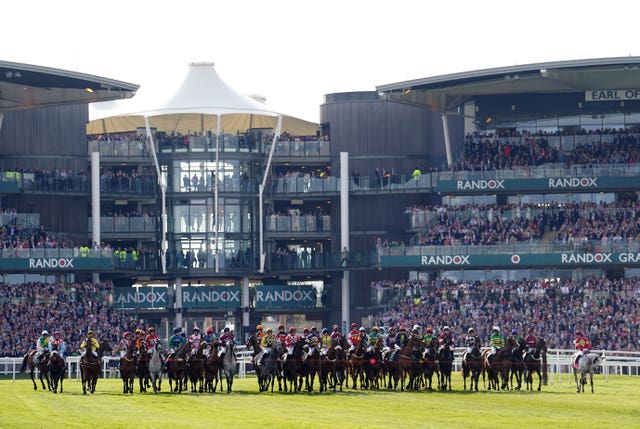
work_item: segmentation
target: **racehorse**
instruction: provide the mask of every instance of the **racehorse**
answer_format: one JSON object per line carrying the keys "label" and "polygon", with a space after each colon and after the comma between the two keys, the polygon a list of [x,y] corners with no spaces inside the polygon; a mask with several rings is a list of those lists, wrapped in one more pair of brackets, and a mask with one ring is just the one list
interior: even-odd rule
{"label": "racehorse", "polygon": [[[306,368],[307,368],[305,381],[306,387],[308,392],[312,392],[315,379],[317,375],[319,379],[321,375],[322,364],[320,354],[317,345],[315,347],[311,348],[303,360],[306,364]],[[321,386],[320,390],[322,393],[322,385],[320,382]]]}
{"label": "racehorse", "polygon": [[196,353],[191,355],[187,361],[187,373],[190,381],[192,393],[198,392],[203,394],[204,388],[204,378],[205,374],[204,370],[205,364],[205,359],[204,350],[209,344],[205,341],[201,341],[196,351]]}
{"label": "racehorse", "polygon": [[149,372],[152,386],[154,393],[156,393],[161,390],[162,377],[163,367],[163,362],[161,354],[162,352],[162,344],[158,341],[157,341],[153,352],[149,361]]}
{"label": "racehorse", "polygon": [[[187,358],[191,350],[191,343],[186,342],[177,352],[174,356],[168,359],[167,371],[171,391],[181,393],[182,391],[187,389],[186,376],[186,364]],[[171,381],[175,381],[175,388],[174,388]]]}
{"label": "racehorse", "polygon": [[302,380],[301,376],[304,372],[302,359],[303,351],[303,341],[299,340],[293,347],[292,354],[288,355],[287,356],[283,366],[283,370],[285,377],[285,393],[287,390],[287,379],[289,382],[291,392],[297,392],[301,390],[302,384]]}
{"label": "racehorse", "polygon": [[263,367],[262,362],[256,362],[256,356],[262,351],[261,348],[259,339],[256,336],[252,335],[247,338],[246,347],[252,350],[252,359],[254,362],[255,371],[260,392],[264,391],[263,390]]}
{"label": "racehorse", "polygon": [[[509,376],[512,360],[512,351],[515,345],[515,340],[509,336],[506,341],[506,345],[494,355],[490,355],[491,349],[488,349],[483,352],[483,382],[485,371],[488,379],[488,390],[508,389],[509,385]],[[502,379],[502,383],[500,383],[500,379]]]}
{"label": "racehorse", "polygon": [[366,341],[361,339],[356,346],[349,357],[348,362],[349,366],[348,367],[352,380],[352,389],[358,389],[358,381],[360,381],[360,388],[365,389],[367,380],[364,368],[365,355],[367,346]]}
{"label": "racehorse", "polygon": [[437,339],[433,338],[427,345],[422,355],[423,365],[423,371],[425,388],[432,391],[432,378],[435,373],[439,380],[439,376],[440,378],[439,365],[437,359]]}
{"label": "racehorse", "polygon": [[227,344],[227,349],[223,358],[222,367],[225,375],[227,386],[227,393],[231,393],[233,381],[236,372],[237,360],[235,353],[234,347],[235,345],[234,341],[229,341]]}
{"label": "racehorse", "polygon": [[[35,349],[24,355],[21,367],[20,372],[24,372],[28,369],[35,390],[37,390],[37,385],[35,381],[35,369],[37,368],[39,372],[39,377],[43,390],[51,390],[48,369],[49,352],[46,349],[40,358],[37,365],[33,363],[37,352]],[[44,382],[45,378],[47,383],[46,387]]]}
{"label": "racehorse", "polygon": [[541,390],[542,377],[541,366],[542,368],[541,355],[546,353],[547,348],[546,341],[540,337],[537,342],[533,353],[526,351],[523,356],[524,368],[524,377],[527,390],[533,390],[533,382],[532,373],[536,372],[539,381],[537,391]]}
{"label": "racehorse", "polygon": [[383,367],[384,367],[382,354],[383,342],[382,338],[379,338],[374,345],[370,354],[364,364],[368,386],[372,389],[379,389],[380,385],[380,380],[383,376]]}
{"label": "racehorse", "polygon": [[513,382],[514,377],[517,384],[514,390],[520,390],[522,382],[523,374],[525,370],[524,359],[524,352],[527,345],[522,341],[518,343],[514,338],[515,346],[512,352],[512,361],[511,366],[510,377],[511,389],[514,389]]}
{"label": "racehorse", "polygon": [[136,360],[134,355],[135,345],[135,341],[130,341],[127,347],[125,356],[120,359],[119,368],[120,374],[123,381],[123,394],[133,393],[133,389],[134,381],[136,370]]}
{"label": "racehorse", "polygon": [[263,360],[262,369],[262,384],[260,387],[260,391],[268,391],[270,386],[273,394],[274,383],[277,376],[280,363],[278,353],[275,347],[273,345],[268,348],[268,352]]}
{"label": "racehorse", "polygon": [[[578,393],[584,393],[584,386],[587,382],[586,377],[588,373],[591,387],[591,392],[594,393],[593,380],[593,373],[596,365],[598,365],[601,358],[601,355],[589,352],[580,357],[578,361],[578,368],[573,368],[574,377],[576,384]],[[571,361],[573,362],[577,356],[577,352]]]}
{"label": "racehorse", "polygon": [[149,364],[149,357],[146,346],[146,342],[141,342],[138,357],[136,363],[136,375],[138,375],[140,392],[146,392],[148,387],[150,387],[150,376],[148,364]]}
{"label": "racehorse", "polygon": [[83,394],[86,395],[88,389],[91,394],[95,393],[97,381],[100,375],[102,359],[105,352],[110,352],[112,348],[106,339],[99,343],[99,347],[97,351],[98,357],[94,356],[91,350],[88,348],[85,354],[80,360],[80,368],[82,383]]}
{"label": "racehorse", "polygon": [[409,377],[406,387],[408,389],[418,389],[418,384],[416,381],[419,370],[419,361],[422,357],[422,341],[418,338],[412,335],[409,339],[405,347],[397,353],[397,360],[396,358],[397,370],[394,374],[394,389],[397,388],[398,380],[400,383],[401,391],[404,391],[405,387],[405,376]]}
{"label": "racehorse", "polygon": [[216,340],[214,340],[211,345],[210,354],[205,360],[205,391],[213,393],[217,390],[218,383],[220,379],[219,375],[221,370],[221,360],[218,355],[219,351],[219,342]]}
{"label": "racehorse", "polygon": [[53,393],[57,393],[58,387],[61,394],[63,391],[63,381],[66,369],[66,363],[62,355],[59,354],[57,350],[54,349],[50,355],[48,364],[49,368],[50,379],[51,383],[50,382],[51,389]]}
{"label": "racehorse", "polygon": [[451,390],[451,375],[454,357],[453,350],[451,349],[449,344],[444,344],[438,351],[437,357],[439,368],[439,390]]}
{"label": "racehorse", "polygon": [[467,351],[464,352],[462,358],[462,374],[464,386],[464,390],[466,390],[467,384],[467,377],[470,377],[470,390],[474,390],[475,385],[475,391],[479,391],[478,386],[479,376],[482,371],[482,357],[480,351],[477,347],[474,347],[471,353]]}

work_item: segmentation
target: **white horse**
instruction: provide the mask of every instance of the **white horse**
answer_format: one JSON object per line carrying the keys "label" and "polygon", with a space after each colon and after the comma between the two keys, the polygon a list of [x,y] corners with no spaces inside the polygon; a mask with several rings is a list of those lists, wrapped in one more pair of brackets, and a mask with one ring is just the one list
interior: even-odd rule
{"label": "white horse", "polygon": [[150,377],[154,393],[156,393],[161,390],[161,386],[163,367],[163,360],[161,356],[162,346],[160,342],[157,342],[155,346],[154,350],[149,361],[149,369]]}
{"label": "white horse", "polygon": [[227,343],[226,351],[223,358],[223,363],[222,368],[225,374],[227,385],[227,393],[231,392],[234,377],[236,372],[237,360],[235,353],[234,347],[235,345],[233,341]]}
{"label": "white horse", "polygon": [[[595,366],[599,364],[601,357],[598,353],[589,352],[580,357],[578,361],[578,368],[573,367],[574,376],[578,393],[584,393],[584,386],[587,382],[586,377],[588,373],[591,387],[591,392],[594,393],[593,382],[593,374]],[[573,356],[577,358],[577,353]]]}

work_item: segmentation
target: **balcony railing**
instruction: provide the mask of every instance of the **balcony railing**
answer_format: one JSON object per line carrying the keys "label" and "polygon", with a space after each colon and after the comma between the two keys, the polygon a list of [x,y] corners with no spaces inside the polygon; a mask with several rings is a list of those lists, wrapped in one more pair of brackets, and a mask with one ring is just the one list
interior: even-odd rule
{"label": "balcony railing", "polygon": [[[116,216],[114,217],[100,217],[100,227],[101,233],[156,233],[157,218],[145,216],[137,217]],[[92,232],[93,223],[92,222],[92,218],[89,218],[89,232]]]}
{"label": "balcony railing", "polygon": [[[312,141],[297,141],[280,141],[276,142],[276,147],[274,152],[274,156],[279,157],[326,157],[330,156],[330,142],[322,140]],[[265,154],[269,153],[271,145],[267,143],[264,150]]]}
{"label": "balcony railing", "polygon": [[265,230],[268,232],[317,232],[321,231],[326,232],[331,232],[331,217],[328,215],[301,215],[295,216],[271,215],[266,217],[265,222]]}
{"label": "balcony railing", "polygon": [[121,157],[125,158],[138,157],[148,157],[149,155],[145,142],[137,140],[93,140],[88,142],[89,148],[89,153],[98,152],[100,153],[101,157]]}
{"label": "balcony railing", "polygon": [[113,258],[113,249],[97,249],[99,250],[90,249],[86,255],[83,255],[80,249],[77,247],[75,248],[29,248],[7,249],[1,249],[0,253],[0,257],[5,258],[79,258],[83,257],[98,258]]}

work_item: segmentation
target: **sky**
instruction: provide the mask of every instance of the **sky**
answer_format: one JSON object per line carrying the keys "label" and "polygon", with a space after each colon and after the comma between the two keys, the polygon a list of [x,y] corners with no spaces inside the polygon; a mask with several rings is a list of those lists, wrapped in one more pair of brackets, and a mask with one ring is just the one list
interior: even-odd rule
{"label": "sky", "polygon": [[605,2],[561,0],[515,1],[467,1],[293,0],[228,0],[213,1],[115,0],[51,1],[21,0],[1,3],[0,60],[71,70],[137,84],[160,91],[181,81],[190,62],[213,62],[220,77],[241,93],[263,95],[269,107],[282,113],[318,123],[324,95],[337,92],[374,91],[376,86],[451,73],[551,61],[640,55],[635,21],[640,3],[614,0]]}

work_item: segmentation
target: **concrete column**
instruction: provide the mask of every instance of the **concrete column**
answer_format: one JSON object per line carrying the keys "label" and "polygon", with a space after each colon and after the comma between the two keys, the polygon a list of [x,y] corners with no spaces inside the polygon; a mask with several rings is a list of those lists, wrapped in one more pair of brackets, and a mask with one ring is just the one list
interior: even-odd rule
{"label": "concrete column", "polygon": [[442,118],[444,137],[446,154],[447,162],[447,166],[451,165],[453,164],[451,148],[450,142],[450,138],[448,124],[448,119],[446,113],[442,113]]}
{"label": "concrete column", "polygon": [[[93,249],[94,242],[95,243],[101,244],[100,217],[101,213],[100,206],[100,152],[91,152],[91,191],[92,213],[92,241],[89,248]],[[99,273],[95,272],[92,275],[92,281],[97,284],[100,280]]]}
{"label": "concrete column", "polygon": [[181,277],[176,277],[175,282],[175,310],[176,308],[175,318],[176,326],[183,326],[183,313],[182,290],[182,281]]}
{"label": "concrete column", "polygon": [[[348,152],[340,152],[340,217],[341,241],[340,252],[344,249],[351,250],[349,246],[349,234],[350,230],[349,225],[349,175]],[[350,324],[350,286],[349,282],[350,278],[348,269],[343,272],[341,295],[342,325],[342,332],[348,332],[346,329],[347,324]]]}
{"label": "concrete column", "polygon": [[[242,277],[241,294],[242,320],[243,332],[248,332],[248,328],[250,323],[250,316],[249,307],[250,303],[249,288],[249,277]],[[243,338],[243,341],[246,341],[246,338]]]}

